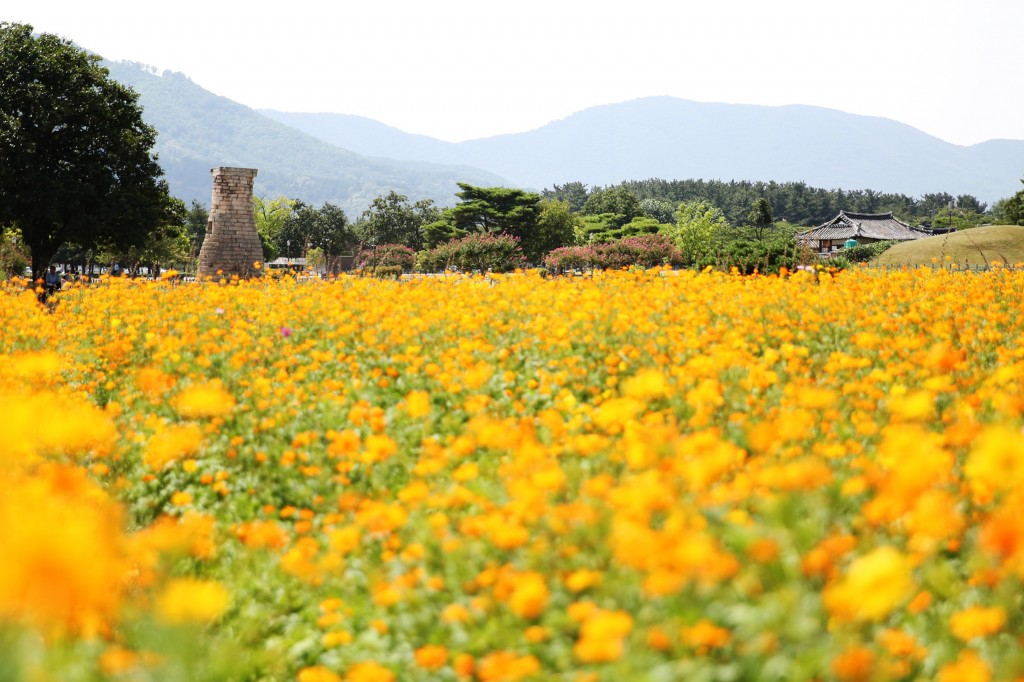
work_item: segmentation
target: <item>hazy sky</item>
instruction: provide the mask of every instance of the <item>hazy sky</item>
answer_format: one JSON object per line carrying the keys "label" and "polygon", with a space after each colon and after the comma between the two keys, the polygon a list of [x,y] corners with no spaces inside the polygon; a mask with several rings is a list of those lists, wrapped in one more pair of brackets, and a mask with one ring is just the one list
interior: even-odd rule
{"label": "hazy sky", "polygon": [[1024,61],[1020,44],[1024,20],[1024,0],[287,0],[3,0],[0,21],[30,22],[37,31],[57,33],[111,60],[128,59],[183,73],[205,89],[255,108],[362,115],[408,131],[454,141],[529,130],[588,107],[656,94],[700,101],[772,105],[807,104],[894,119],[956,144],[971,144],[993,138],[1024,139]]}

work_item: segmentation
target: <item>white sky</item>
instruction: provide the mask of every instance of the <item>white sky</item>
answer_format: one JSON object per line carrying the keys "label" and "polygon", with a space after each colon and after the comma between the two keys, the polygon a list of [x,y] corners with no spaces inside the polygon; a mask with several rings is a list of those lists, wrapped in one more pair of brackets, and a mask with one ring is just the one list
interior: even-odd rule
{"label": "white sky", "polygon": [[56,33],[112,60],[128,59],[183,73],[205,89],[255,108],[362,115],[408,131],[454,141],[529,130],[588,107],[654,95],[667,95],[699,101],[773,105],[808,104],[897,120],[955,144],[971,144],[993,138],[1024,139],[1024,64],[1020,42],[1024,21],[1024,0],[248,0],[3,0],[0,20],[31,23],[37,31]]}

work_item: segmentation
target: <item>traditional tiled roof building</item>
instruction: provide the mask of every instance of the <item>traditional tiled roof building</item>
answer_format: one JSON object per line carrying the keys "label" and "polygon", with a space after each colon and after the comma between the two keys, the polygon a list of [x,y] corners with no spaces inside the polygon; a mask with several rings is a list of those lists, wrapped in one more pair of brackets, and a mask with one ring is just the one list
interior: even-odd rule
{"label": "traditional tiled roof building", "polygon": [[889,240],[894,241],[905,241],[918,239],[930,235],[926,231],[911,227],[895,218],[891,212],[879,214],[854,213],[841,211],[835,218],[811,230],[796,234],[797,241],[813,249],[823,252],[833,251],[843,247],[848,241],[853,240],[860,244]]}

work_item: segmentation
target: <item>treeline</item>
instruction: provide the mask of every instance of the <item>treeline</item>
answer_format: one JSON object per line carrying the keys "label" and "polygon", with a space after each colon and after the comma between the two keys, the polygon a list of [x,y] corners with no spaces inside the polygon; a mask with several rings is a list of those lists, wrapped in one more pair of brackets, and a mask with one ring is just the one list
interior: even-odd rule
{"label": "treeline", "polygon": [[768,182],[705,180],[699,179],[671,180],[651,179],[626,181],[614,186],[589,188],[582,183],[574,182],[558,185],[541,193],[546,198],[568,201],[574,212],[590,213],[587,203],[594,203],[592,197],[614,190],[626,191],[637,198],[646,214],[665,222],[680,203],[704,201],[718,208],[731,224],[742,224],[753,203],[761,198],[767,199],[777,220],[808,227],[824,223],[842,210],[865,213],[883,213],[891,211],[897,218],[912,225],[929,224],[937,218],[941,221],[951,208],[960,213],[986,214],[988,206],[971,195],[953,195],[945,192],[926,194],[919,198],[899,194],[878,192],[870,189],[860,190],[827,189],[811,187],[802,182]]}

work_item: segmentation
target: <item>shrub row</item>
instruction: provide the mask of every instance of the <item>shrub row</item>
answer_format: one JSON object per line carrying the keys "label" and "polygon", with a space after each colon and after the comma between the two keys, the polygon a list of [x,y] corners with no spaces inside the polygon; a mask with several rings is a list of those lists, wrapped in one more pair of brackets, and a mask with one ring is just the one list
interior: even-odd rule
{"label": "shrub row", "polygon": [[461,239],[456,239],[418,254],[417,259],[417,270],[424,272],[439,272],[454,268],[469,272],[510,272],[525,265],[525,258],[517,237],[505,234],[493,234],[480,233],[469,235]]}
{"label": "shrub row", "polygon": [[631,266],[652,267],[660,265],[679,265],[682,261],[681,253],[666,235],[641,235],[606,244],[583,246],[564,247],[553,250],[545,257],[544,264],[549,270],[560,271],[588,268],[609,269],[618,269]]}

